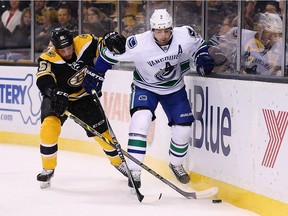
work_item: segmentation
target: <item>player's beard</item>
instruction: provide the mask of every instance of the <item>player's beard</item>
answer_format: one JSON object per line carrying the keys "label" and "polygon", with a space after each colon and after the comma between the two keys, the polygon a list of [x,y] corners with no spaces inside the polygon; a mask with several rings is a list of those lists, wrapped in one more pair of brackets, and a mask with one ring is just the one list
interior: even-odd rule
{"label": "player's beard", "polygon": [[172,36],[172,33],[168,39],[166,38],[161,38],[160,42],[159,40],[157,40],[154,36],[154,38],[158,45],[159,43],[160,46],[164,46],[169,44],[171,40]]}
{"label": "player's beard", "polygon": [[77,57],[75,52],[74,51],[71,55],[70,57],[70,55],[66,57],[62,57],[64,61],[71,64],[72,63],[75,61],[76,61]]}

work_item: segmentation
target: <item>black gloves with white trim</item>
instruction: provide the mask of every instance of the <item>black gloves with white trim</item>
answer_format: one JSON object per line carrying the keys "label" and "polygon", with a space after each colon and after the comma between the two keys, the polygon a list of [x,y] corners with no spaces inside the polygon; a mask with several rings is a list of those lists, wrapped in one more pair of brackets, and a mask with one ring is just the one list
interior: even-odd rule
{"label": "black gloves with white trim", "polygon": [[46,91],[46,95],[51,98],[51,101],[50,110],[56,114],[58,116],[62,116],[66,109],[67,109],[68,105],[69,94],[67,93],[62,89],[58,87],[54,87],[56,88],[48,88]]}
{"label": "black gloves with white trim", "polygon": [[126,46],[125,48],[126,42],[126,38],[122,35],[117,32],[109,32],[111,33],[106,33],[103,38],[104,44],[110,51],[115,53],[116,54],[121,54],[125,52],[126,50]]}

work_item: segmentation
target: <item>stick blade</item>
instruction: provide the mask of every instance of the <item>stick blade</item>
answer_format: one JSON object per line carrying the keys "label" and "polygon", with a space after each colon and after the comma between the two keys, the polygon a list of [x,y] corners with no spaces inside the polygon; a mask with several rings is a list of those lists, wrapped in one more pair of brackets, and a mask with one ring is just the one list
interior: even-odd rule
{"label": "stick blade", "polygon": [[211,197],[217,194],[218,192],[218,187],[211,187],[213,188],[209,188],[205,190],[195,192],[196,194],[196,199],[202,199]]}
{"label": "stick blade", "polygon": [[145,195],[142,200],[142,201],[139,202],[146,203],[152,203],[156,201],[161,199],[162,195],[162,193],[158,194],[160,195]]}

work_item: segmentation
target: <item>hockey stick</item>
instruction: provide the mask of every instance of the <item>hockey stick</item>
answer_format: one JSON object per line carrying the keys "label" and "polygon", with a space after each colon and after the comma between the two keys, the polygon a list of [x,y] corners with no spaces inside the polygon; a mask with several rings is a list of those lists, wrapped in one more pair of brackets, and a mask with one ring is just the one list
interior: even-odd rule
{"label": "hockey stick", "polygon": [[109,132],[112,137],[113,142],[116,149],[120,157],[122,162],[124,163],[127,173],[128,177],[131,182],[136,193],[137,197],[140,202],[142,202],[146,203],[161,199],[162,195],[162,193],[160,193],[160,195],[156,197],[155,196],[143,197],[145,196],[141,194],[137,186],[136,185],[130,170],[129,169],[125,158],[123,154],[121,146],[117,139],[115,134],[106,116],[103,108],[98,96],[97,92],[94,90],[92,90],[92,94],[95,102],[99,107],[102,113],[105,118],[108,128]]}
{"label": "hockey stick", "polygon": [[[178,187],[160,175],[143,163],[138,160],[127,152],[125,150],[121,149],[122,154],[137,164],[148,172],[179,193],[185,197],[189,199],[198,199],[207,198],[216,195],[218,192],[218,188],[214,187],[204,190],[192,192],[187,192],[182,190]],[[65,111],[64,115],[66,115],[72,119],[77,123],[83,127],[96,136],[97,136],[105,142],[111,146],[115,148],[115,146],[109,139],[105,137],[93,128],[68,111]],[[159,197],[158,199],[162,198],[161,197],[161,193]],[[139,197],[141,198],[143,195]],[[149,199],[147,199],[147,203]],[[139,196],[138,193],[137,196]]]}
{"label": "hockey stick", "polygon": [[65,111],[64,114],[71,118],[77,123],[92,133],[96,136],[97,136],[105,142],[117,150],[118,154],[126,169],[128,177],[131,182],[136,194],[139,201],[145,203],[147,203],[155,201],[161,199],[162,194],[156,197],[157,196],[146,196],[142,195],[137,187],[136,188],[135,182],[131,173],[131,172],[128,167],[127,163],[123,154],[121,146],[116,137],[108,120],[105,114],[97,94],[95,90],[92,90],[93,97],[95,102],[99,107],[107,123],[108,129],[112,137],[113,143],[112,142],[97,131],[81,120],[68,111]]}
{"label": "hockey stick", "polygon": [[[72,119],[81,126],[86,129],[93,134],[98,137],[105,142],[111,146],[116,149],[120,157],[126,168],[128,177],[132,183],[138,199],[140,202],[147,203],[153,202],[160,199],[162,195],[161,193],[159,196],[152,196],[154,195],[146,196],[142,195],[139,190],[135,185],[135,183],[131,173],[130,170],[129,170],[125,159],[123,155],[125,155],[125,154],[119,143],[118,147],[113,143],[107,138],[94,129],[74,115],[68,111],[67,110],[63,113],[66,115],[70,118]],[[119,153],[118,149],[116,148],[119,148],[121,152]],[[123,159],[123,157],[124,158],[124,162]]]}

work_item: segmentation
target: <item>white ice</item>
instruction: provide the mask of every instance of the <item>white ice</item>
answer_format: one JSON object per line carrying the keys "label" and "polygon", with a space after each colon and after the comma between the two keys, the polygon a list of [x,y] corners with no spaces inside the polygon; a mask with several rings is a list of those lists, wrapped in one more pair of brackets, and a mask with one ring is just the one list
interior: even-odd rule
{"label": "white ice", "polygon": [[40,189],[39,184],[36,179],[36,175],[42,170],[39,149],[34,147],[16,145],[0,144],[0,216],[98,216],[152,216],[156,215],[171,216],[239,216],[255,216],[256,214],[224,202],[217,204],[212,204],[211,199],[195,200],[187,199],[145,171],[142,174],[142,186],[140,190],[143,195],[147,195],[163,193],[162,199],[149,204],[140,203],[137,198],[127,186],[127,179],[123,176],[113,167],[109,164],[108,159],[96,156],[63,151],[58,151],[58,163],[52,183],[52,187],[45,189]]}

